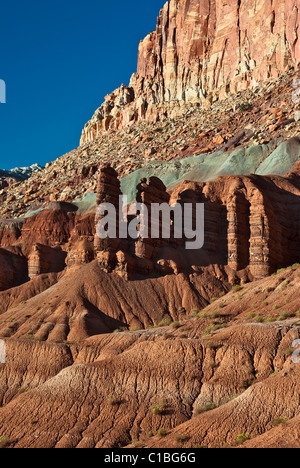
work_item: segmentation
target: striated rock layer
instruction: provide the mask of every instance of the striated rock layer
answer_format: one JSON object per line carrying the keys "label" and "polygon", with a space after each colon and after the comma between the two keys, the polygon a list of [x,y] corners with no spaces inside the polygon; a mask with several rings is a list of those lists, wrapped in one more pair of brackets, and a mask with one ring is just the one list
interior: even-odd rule
{"label": "striated rock layer", "polygon": [[[102,268],[104,258],[106,271],[116,271],[128,277],[137,272],[148,275],[155,271],[161,275],[192,270],[211,264],[228,265],[235,273],[248,269],[251,277],[256,279],[265,277],[279,268],[300,261],[299,245],[300,222],[299,217],[300,195],[300,177],[292,173],[288,178],[270,176],[266,177],[255,175],[248,176],[220,177],[214,181],[203,183],[185,181],[177,186],[170,197],[163,183],[157,178],[143,179],[137,188],[137,200],[147,206],[148,216],[147,236],[139,235],[137,239],[129,238],[123,244],[117,232],[116,238],[103,240],[98,237],[97,225],[100,217],[96,217],[95,247],[99,264]],[[193,217],[195,218],[196,204],[204,204],[204,246],[190,251],[185,249],[184,236],[175,236],[172,232],[173,219],[171,214],[168,221],[170,225],[169,238],[162,238],[161,225],[153,226],[151,210],[154,204],[181,204],[183,208],[189,204],[193,207]],[[106,166],[99,171],[98,202],[112,200],[118,213],[119,207],[120,186],[116,171]],[[152,234],[153,228],[157,228],[158,234],[156,238]],[[197,231],[202,227],[196,225]]]}
{"label": "striated rock layer", "polygon": [[209,106],[213,101],[244,89],[256,87],[260,81],[276,77],[291,67],[297,68],[300,61],[300,41],[298,35],[300,20],[300,0],[292,0],[259,1],[253,0],[232,0],[228,2],[221,0],[169,0],[161,10],[158,18],[156,30],[148,35],[139,45],[137,71],[132,77],[128,88],[124,85],[105,98],[105,102],[96,112],[91,121],[87,123],[82,133],[81,144],[91,141],[110,129],[121,129],[142,119],[156,121],[165,116],[175,117],[186,103]]}
{"label": "striated rock layer", "polygon": [[[121,184],[116,171],[107,164],[98,171],[97,205],[110,203],[116,211],[116,231],[114,236],[102,238],[98,231],[99,223],[107,214],[91,211],[83,215],[75,204],[60,202],[52,202],[45,209],[24,220],[4,221],[0,224],[0,254],[3,267],[0,282],[0,291],[14,287],[43,274],[57,273],[89,263],[97,258],[100,269],[107,273],[115,272],[127,280],[137,279],[140,274],[144,276],[159,276],[197,273],[210,265],[218,265],[222,269],[229,267],[226,275],[231,283],[237,280],[247,281],[264,277],[280,268],[300,261],[299,245],[300,221],[299,217],[300,195],[300,181],[298,165],[286,177],[253,175],[247,176],[224,176],[208,182],[195,182],[183,181],[168,191],[163,182],[157,176],[142,179],[136,188],[136,201],[148,207],[147,234],[143,234],[143,219],[139,217],[138,205],[121,206],[122,198]],[[175,234],[175,211],[168,213],[168,236],[162,233],[161,217],[152,216],[152,208],[177,204],[183,208],[179,215],[185,216],[183,204],[189,204],[192,208],[192,216],[195,222],[196,204],[204,204],[204,246],[187,250],[185,233]],[[202,227],[194,222],[199,239]],[[135,236],[128,232],[133,225]]]}

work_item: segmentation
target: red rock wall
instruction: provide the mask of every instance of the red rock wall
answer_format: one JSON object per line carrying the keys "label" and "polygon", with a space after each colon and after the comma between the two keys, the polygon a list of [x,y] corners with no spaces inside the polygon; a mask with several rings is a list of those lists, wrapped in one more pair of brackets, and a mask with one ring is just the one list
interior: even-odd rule
{"label": "red rock wall", "polygon": [[[228,266],[231,270],[233,278],[240,271],[243,278],[259,279],[267,276],[281,267],[288,266],[300,261],[299,243],[300,239],[300,220],[299,216],[300,198],[300,178],[296,174],[288,178],[255,176],[234,176],[220,177],[214,181],[205,183],[184,182],[176,188],[170,197],[161,181],[155,177],[150,178],[148,182],[144,178],[137,188],[137,201],[145,204],[148,209],[148,237],[129,240],[121,245],[120,240],[103,241],[95,236],[95,247],[100,267],[108,271],[115,271],[128,278],[139,273],[146,275],[157,273],[162,275],[196,270],[210,264]],[[196,249],[190,252],[184,247],[184,239],[174,239],[171,234],[169,239],[151,239],[151,203],[177,203],[203,203],[205,208],[204,245],[202,249]],[[113,187],[120,187],[117,183],[117,174],[113,170],[113,178],[108,178],[109,168],[100,170],[98,201],[102,200],[104,184],[106,196],[114,203],[114,197],[109,194],[114,192]],[[119,200],[115,199],[117,209]]]}
{"label": "red rock wall", "polygon": [[122,128],[141,119],[157,120],[165,113],[176,112],[185,102],[210,103],[214,99],[223,98],[230,92],[235,92],[256,86],[258,82],[271,77],[277,77],[290,66],[297,66],[300,62],[300,41],[299,37],[300,15],[300,0],[172,0],[166,3],[159,15],[156,30],[148,35],[139,45],[137,72],[132,77],[128,88],[123,85],[106,98],[104,103],[83,130],[81,144],[94,139],[106,130]]}

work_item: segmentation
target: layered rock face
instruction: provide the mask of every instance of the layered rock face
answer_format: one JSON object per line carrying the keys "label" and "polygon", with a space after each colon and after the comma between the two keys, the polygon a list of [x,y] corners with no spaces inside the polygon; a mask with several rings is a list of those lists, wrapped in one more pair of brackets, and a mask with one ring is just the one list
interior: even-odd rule
{"label": "layered rock face", "polygon": [[[300,238],[300,221],[299,217],[300,195],[300,187],[299,176],[292,174],[290,178],[254,176],[228,177],[220,177],[214,181],[205,183],[183,182],[173,192],[171,198],[162,182],[157,178],[143,179],[137,188],[137,201],[146,206],[148,215],[146,220],[147,228],[147,235],[138,235],[136,239],[129,236],[125,241],[119,238],[117,231],[114,239],[100,239],[96,232],[95,241],[95,247],[100,266],[108,271],[114,271],[127,277],[138,272],[147,275],[155,273],[164,274],[187,272],[211,264],[217,264],[230,267],[233,276],[238,272],[247,271],[251,278],[259,279],[267,276],[283,265],[290,265],[300,260],[299,246]],[[174,236],[174,217],[170,216],[168,221],[170,225],[169,238],[162,236],[161,223],[162,218],[152,218],[151,213],[154,205],[169,204],[180,204],[184,209],[179,213],[184,215],[186,206],[191,205],[194,213],[197,204],[203,204],[205,212],[204,239],[203,248],[189,251],[185,250],[185,225],[182,230],[182,236]],[[110,199],[115,205],[117,214],[119,209],[119,197],[121,193],[116,171],[106,166],[99,172],[98,201]],[[155,226],[159,235],[153,237],[153,222],[159,224]],[[193,217],[194,230],[203,227],[196,225]],[[132,221],[135,216],[128,216],[128,221]],[[142,224],[142,216],[136,224]],[[99,218],[96,216],[96,231]],[[138,206],[137,213],[141,211]]]}
{"label": "layered rock face", "polygon": [[57,273],[62,271],[67,267],[79,266],[91,262],[94,258],[94,212],[82,216],[76,215],[77,206],[68,203],[51,202],[46,209],[31,217],[22,220],[0,221],[0,251],[2,270],[0,281],[0,291],[8,289],[16,286],[45,273]]}
{"label": "layered rock face", "polygon": [[[0,241],[2,262],[4,266],[0,284],[0,290],[5,290],[40,275],[61,272],[68,268],[81,266],[97,258],[100,268],[107,273],[115,272],[127,280],[140,276],[158,276],[198,273],[210,265],[217,265],[226,270],[230,282],[236,281],[237,277],[244,281],[265,277],[279,268],[300,261],[299,245],[300,222],[299,215],[300,193],[299,170],[297,164],[287,177],[254,175],[218,177],[215,181],[201,183],[182,181],[169,193],[163,182],[155,176],[143,178],[136,188],[136,201],[145,205],[149,213],[144,223],[148,231],[145,236],[142,230],[143,222],[137,205],[131,212],[130,207],[122,206],[122,192],[118,173],[107,164],[101,166],[98,173],[97,204],[109,203],[116,209],[116,232],[113,238],[100,238],[96,228],[106,213],[93,212],[83,215],[77,213],[78,207],[72,203],[53,202],[43,211],[25,220],[3,221],[0,226]],[[168,206],[176,204],[183,206],[190,203],[194,222],[196,204],[201,203],[205,206],[204,245],[202,249],[186,250],[184,231],[180,237],[174,235],[175,216],[174,212],[166,213],[169,217],[169,237],[162,236],[162,217],[152,219],[153,206],[164,204]],[[133,225],[136,229],[136,236],[129,235],[128,228]],[[158,234],[153,237],[153,227]]]}
{"label": "layered rock face", "polygon": [[132,77],[128,88],[123,85],[105,98],[105,102],[96,112],[91,121],[87,123],[82,133],[81,144],[91,141],[110,129],[121,129],[142,119],[156,121],[165,116],[175,117],[186,103],[209,106],[212,101],[226,97],[230,92],[234,93],[249,88],[255,88],[259,82],[272,77],[277,77],[290,67],[297,67],[300,61],[300,42],[298,32],[300,21],[300,0],[257,1],[253,0],[231,0],[227,2],[220,0],[172,0],[165,4],[159,15],[156,30],[148,35],[139,45],[137,72]]}

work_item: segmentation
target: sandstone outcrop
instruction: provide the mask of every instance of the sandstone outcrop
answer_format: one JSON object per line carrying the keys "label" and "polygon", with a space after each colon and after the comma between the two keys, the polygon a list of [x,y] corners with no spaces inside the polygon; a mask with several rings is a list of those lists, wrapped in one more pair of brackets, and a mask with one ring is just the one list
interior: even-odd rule
{"label": "sandstone outcrop", "polygon": [[64,252],[59,248],[52,248],[48,246],[39,244],[35,244],[32,249],[29,255],[28,260],[28,275],[30,279],[41,274],[46,273],[60,272],[65,268],[66,264],[65,265],[66,252]]}
{"label": "sandstone outcrop", "polygon": [[[238,274],[243,281],[264,277],[282,267],[299,261],[299,206],[300,190],[298,165],[287,177],[271,176],[233,176],[221,177],[214,181],[203,183],[185,181],[178,185],[169,193],[159,178],[153,176],[142,180],[136,189],[136,200],[147,206],[149,214],[147,224],[151,218],[151,203],[205,203],[205,240],[203,248],[192,253],[185,250],[184,237],[175,239],[172,230],[172,218],[170,218],[170,237],[164,240],[161,235],[161,225],[157,226],[159,234],[155,239],[151,234],[152,225],[148,224],[148,236],[133,238],[119,235],[119,211],[122,192],[117,172],[107,164],[100,167],[98,175],[97,204],[110,203],[116,208],[116,235],[114,239],[100,239],[97,234],[97,226],[103,215],[92,213],[80,215],[77,204],[53,201],[43,210],[32,216],[20,221],[2,221],[0,225],[0,236],[3,255],[14,270],[16,260],[24,266],[19,269],[20,275],[16,278],[15,273],[2,279],[1,290],[6,289],[41,274],[62,272],[67,267],[76,267],[90,262],[97,258],[100,267],[107,272],[115,272],[127,279],[135,278],[139,274],[149,276],[185,273],[189,274],[192,270],[214,264],[230,268],[230,282]],[[126,228],[138,215],[127,213],[127,226],[125,217],[127,207],[123,207],[123,216]]]}
{"label": "sandstone outcrop", "polygon": [[0,262],[1,266],[0,273],[0,291],[16,286],[26,281],[28,278],[26,257],[22,255],[19,251],[12,249],[8,249],[8,250],[0,248]]}
{"label": "sandstone outcrop", "polygon": [[246,0],[227,2],[207,0],[171,0],[165,4],[159,15],[156,30],[148,35],[139,45],[137,71],[132,77],[128,88],[124,85],[105,98],[105,102],[86,125],[82,133],[81,144],[91,141],[110,129],[121,129],[144,119],[155,122],[167,116],[171,118],[179,114],[186,103],[210,106],[213,101],[248,88],[256,88],[261,81],[277,77],[291,66],[297,67],[300,62],[299,17],[299,0],[281,0],[274,2],[257,2],[253,0]]}
{"label": "sandstone outcrop", "polygon": [[[262,177],[253,175],[248,177],[220,177],[215,181],[204,183],[183,182],[172,192],[171,203],[189,204],[194,207],[198,203],[204,204],[205,214],[205,223],[204,230],[205,236],[203,248],[194,251],[192,255],[185,251],[183,234],[180,239],[174,239],[171,226],[173,218],[169,217],[170,231],[170,238],[161,239],[161,225],[157,226],[159,234],[158,238],[152,238],[151,211],[152,204],[170,203],[170,197],[163,183],[157,178],[143,179],[137,187],[137,202],[146,206],[148,214],[146,221],[147,235],[128,240],[122,245],[117,231],[116,238],[102,240],[95,236],[95,246],[100,266],[105,258],[109,265],[109,271],[126,272],[128,277],[138,271],[146,274],[165,273],[166,259],[172,260],[173,271],[187,271],[191,268],[203,267],[209,263],[215,263],[230,267],[234,273],[247,269],[251,277],[256,279],[268,276],[279,268],[300,261],[299,242],[300,227],[298,214],[300,203],[300,183],[299,178]],[[116,172],[107,166],[99,173],[98,202],[110,199],[118,214],[121,191]],[[117,269],[116,255],[118,250],[119,265]],[[96,225],[100,220],[96,216]]]}

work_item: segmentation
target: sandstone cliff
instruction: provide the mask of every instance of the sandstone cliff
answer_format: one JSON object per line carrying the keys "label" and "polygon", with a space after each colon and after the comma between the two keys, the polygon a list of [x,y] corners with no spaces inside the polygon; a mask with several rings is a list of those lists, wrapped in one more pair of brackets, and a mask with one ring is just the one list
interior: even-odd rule
{"label": "sandstone cliff", "polygon": [[180,113],[180,108],[186,104],[201,104],[208,107],[213,101],[247,88],[256,88],[261,81],[278,76],[292,66],[297,67],[300,61],[300,41],[298,32],[300,23],[300,0],[257,1],[253,0],[234,0],[227,2],[220,0],[169,0],[161,10],[158,18],[156,30],[148,35],[139,45],[137,71],[132,77],[128,88],[123,85],[105,98],[105,102],[96,112],[91,121],[87,123],[82,133],[81,144],[93,140],[109,129],[121,129],[142,119],[155,121],[166,116],[173,117]]}

